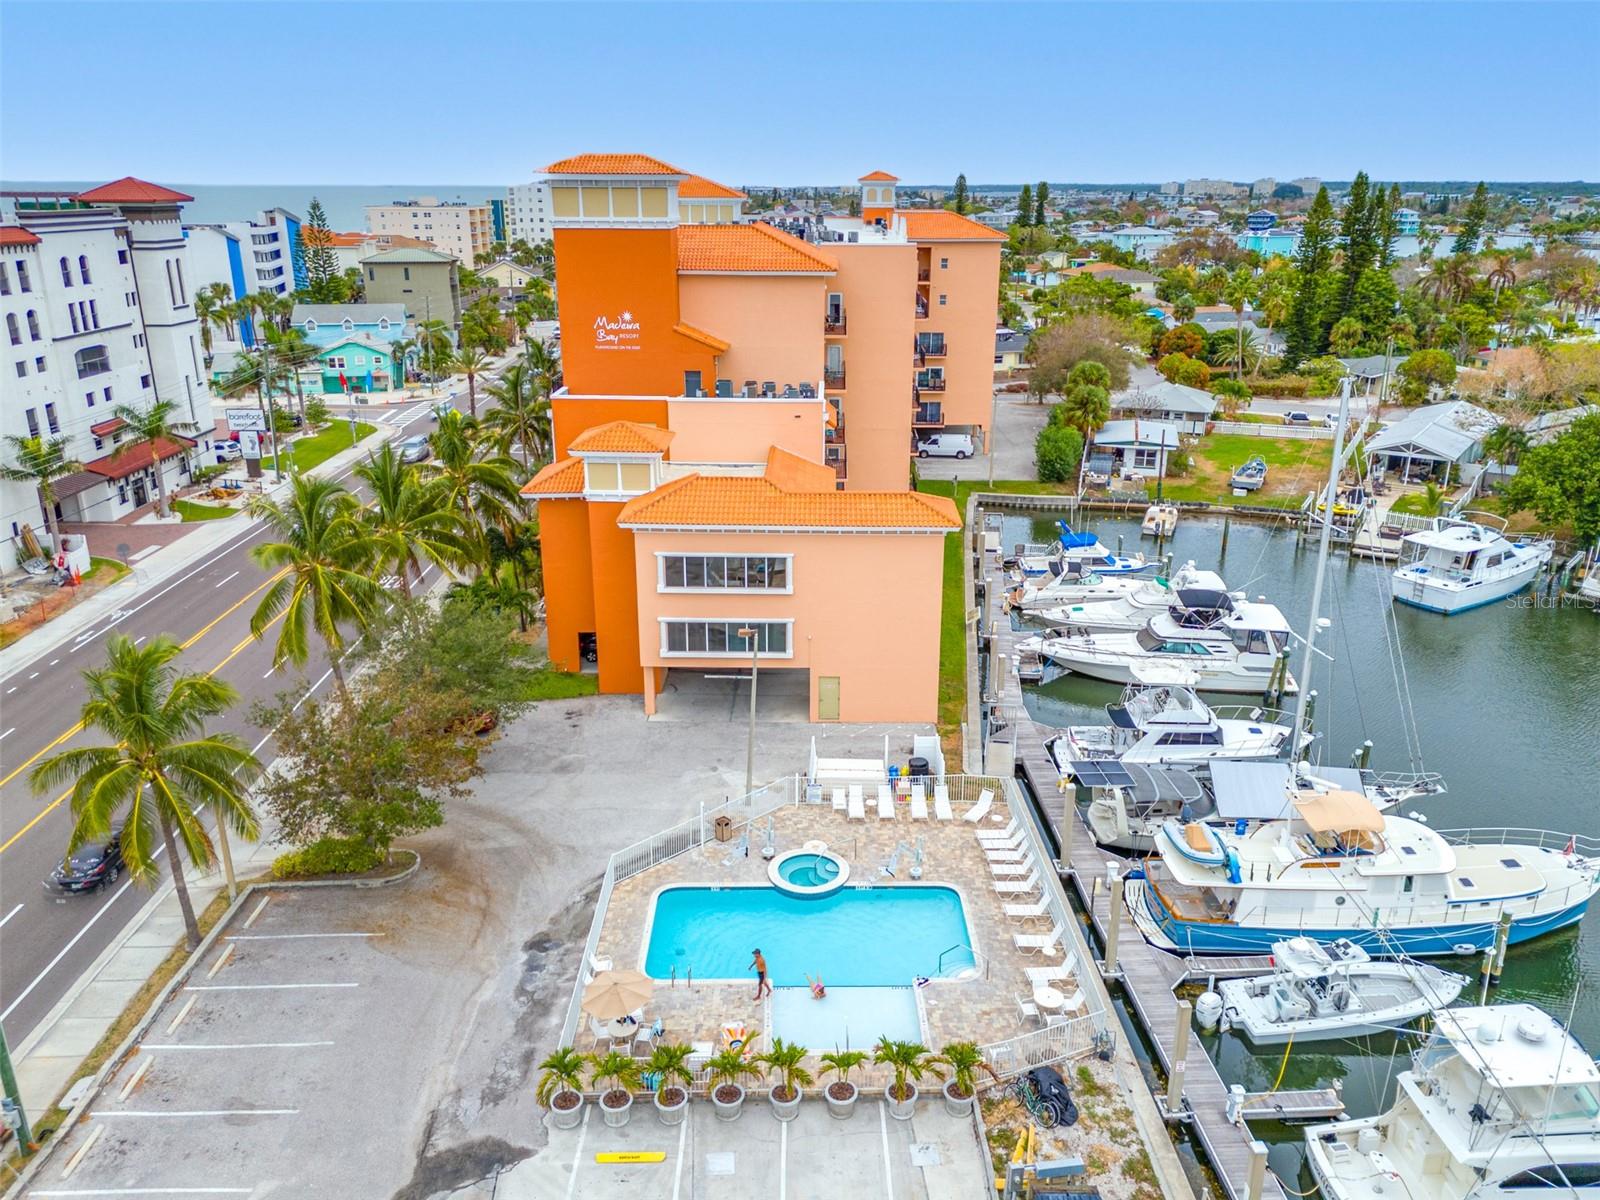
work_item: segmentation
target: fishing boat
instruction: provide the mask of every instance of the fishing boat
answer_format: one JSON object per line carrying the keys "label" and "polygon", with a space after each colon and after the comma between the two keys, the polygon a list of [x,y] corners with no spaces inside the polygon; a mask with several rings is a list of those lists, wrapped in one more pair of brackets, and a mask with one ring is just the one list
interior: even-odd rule
{"label": "fishing boat", "polygon": [[1093,573],[1108,576],[1143,573],[1159,565],[1159,560],[1147,559],[1142,553],[1129,556],[1111,553],[1093,533],[1075,532],[1065,520],[1056,522],[1061,534],[1054,544],[1031,543],[1017,546],[1014,555],[1003,564],[1024,579],[1040,578],[1053,573],[1052,564],[1059,564],[1066,573]]}
{"label": "fishing boat", "polygon": [[[1235,759],[1282,758],[1290,738],[1291,726],[1268,719],[1269,714],[1260,707],[1219,708],[1206,704],[1190,684],[1198,680],[1197,674],[1185,670],[1170,683],[1130,685],[1116,703],[1105,706],[1111,724],[1069,727],[1045,742],[1047,751],[1060,771],[1072,760],[1110,759],[1150,764],[1191,763],[1217,758]],[[1308,733],[1301,746],[1311,741]]]}
{"label": "fishing boat", "polygon": [[1469,981],[1464,976],[1423,963],[1404,961],[1376,961],[1363,949],[1345,937],[1326,944],[1307,937],[1294,937],[1273,944],[1274,970],[1264,975],[1222,981],[1216,986],[1222,1002],[1221,1030],[1236,1029],[1255,1045],[1355,1037],[1397,1029],[1433,1010],[1445,1008],[1456,1000]]}
{"label": "fishing boat", "polygon": [[1600,882],[1600,844],[1542,831],[1463,831],[1453,835],[1437,832],[1420,820],[1384,814],[1360,792],[1337,790],[1296,798],[1288,819],[1262,820],[1245,829],[1218,829],[1225,861],[1218,867],[1197,862],[1157,838],[1154,857],[1130,883],[1128,905],[1146,939],[1163,948],[1190,954],[1265,954],[1275,942],[1300,934],[1325,942],[1345,937],[1375,956],[1419,956],[1478,953],[1493,945],[1501,916],[1509,918],[1509,942],[1519,944],[1578,922]]}
{"label": "fishing boat", "polygon": [[1568,1029],[1541,1009],[1528,1003],[1450,1009],[1437,1013],[1432,1031],[1411,1056],[1411,1068],[1398,1074],[1395,1103],[1380,1115],[1311,1126],[1304,1132],[1310,1167],[1325,1200],[1504,1200],[1533,1196],[1590,1197],[1600,1190],[1600,1066]]}
{"label": "fishing boat", "polygon": [[[1399,565],[1392,575],[1392,595],[1397,602],[1448,615],[1463,612],[1499,601],[1528,587],[1553,556],[1553,543],[1548,540],[1510,540],[1504,536],[1505,521],[1489,514],[1473,514],[1478,520],[1435,517],[1432,526],[1406,535],[1401,542]],[[1498,529],[1484,522],[1501,521]]]}
{"label": "fishing boat", "polygon": [[1271,603],[1238,601],[1223,591],[1210,596],[1212,606],[1172,605],[1135,631],[1078,631],[1034,636],[1018,642],[1019,649],[1039,654],[1056,665],[1085,676],[1122,684],[1139,682],[1138,668],[1154,664],[1193,671],[1199,691],[1262,694],[1278,680],[1285,695],[1299,687],[1281,660],[1292,633],[1282,613]]}
{"label": "fishing boat", "polygon": [[1176,504],[1168,502],[1158,502],[1150,505],[1145,512],[1141,525],[1141,533],[1145,535],[1169,537],[1174,533],[1179,519],[1179,510]]}
{"label": "fishing boat", "polygon": [[[1150,618],[1173,607],[1211,609],[1215,607],[1214,596],[1227,593],[1224,581],[1216,572],[1197,569],[1192,561],[1185,564],[1169,579],[1162,577],[1140,579],[1133,589],[1113,598],[1032,609],[1026,614],[1034,620],[1082,631],[1133,630],[1147,624]],[[1243,599],[1240,592],[1232,599]]]}
{"label": "fishing boat", "polygon": [[1230,477],[1230,486],[1234,489],[1246,491],[1257,491],[1265,484],[1268,468],[1265,459],[1258,455],[1251,458],[1244,464],[1234,469]]}

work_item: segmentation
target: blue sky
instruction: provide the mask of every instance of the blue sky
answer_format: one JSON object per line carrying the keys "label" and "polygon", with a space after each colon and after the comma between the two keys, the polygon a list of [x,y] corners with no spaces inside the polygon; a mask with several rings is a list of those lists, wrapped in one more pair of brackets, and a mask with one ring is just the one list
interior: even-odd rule
{"label": "blue sky", "polygon": [[[0,171],[6,179],[95,179],[126,174],[203,183],[327,182],[384,183],[419,177],[491,184],[527,180],[547,161],[579,150],[641,150],[730,183],[838,182],[881,167],[913,182],[1054,180],[1122,183],[1194,176],[1348,178],[1359,168],[1381,179],[1600,179],[1599,5],[1588,3],[1391,3],[845,4],[559,4],[6,2],[0,8]],[[258,48],[297,63],[298,87],[278,90]]]}

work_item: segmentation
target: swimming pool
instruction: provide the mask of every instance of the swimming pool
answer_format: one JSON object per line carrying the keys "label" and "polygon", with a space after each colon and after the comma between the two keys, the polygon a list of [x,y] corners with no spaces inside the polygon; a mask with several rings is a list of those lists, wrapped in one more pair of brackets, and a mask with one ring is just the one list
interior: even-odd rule
{"label": "swimming pool", "polygon": [[959,892],[949,887],[913,885],[847,888],[821,898],[795,897],[764,885],[726,888],[688,887],[663,889],[656,897],[644,969],[653,979],[684,978],[752,980],[751,950],[761,948],[775,986],[806,986],[806,976],[821,977],[829,987],[908,985],[917,977],[950,974],[974,965],[968,924]]}

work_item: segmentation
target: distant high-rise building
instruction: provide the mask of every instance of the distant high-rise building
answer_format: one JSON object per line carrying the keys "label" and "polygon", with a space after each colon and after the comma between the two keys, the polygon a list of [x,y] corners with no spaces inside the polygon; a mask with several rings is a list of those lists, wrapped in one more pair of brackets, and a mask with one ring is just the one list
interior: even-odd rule
{"label": "distant high-rise building", "polygon": [[508,187],[507,206],[508,237],[512,241],[523,240],[531,246],[551,239],[551,230],[548,185],[542,181]]}
{"label": "distant high-rise building", "polygon": [[1230,181],[1215,179],[1190,179],[1183,184],[1183,195],[1187,198],[1209,197],[1228,198],[1246,195],[1246,189]]}
{"label": "distant high-rise building", "polygon": [[1288,181],[1299,188],[1308,197],[1314,196],[1322,185],[1322,180],[1317,177],[1301,177]]}
{"label": "distant high-rise building", "polygon": [[1176,196],[1181,194],[1184,185],[1177,181],[1171,181],[1160,184],[1159,193],[1165,196]]}
{"label": "distant high-rise building", "polygon": [[1270,198],[1272,194],[1278,185],[1277,180],[1271,177],[1264,177],[1253,182],[1250,186],[1250,196],[1254,199],[1261,199]]}
{"label": "distant high-rise building", "polygon": [[387,205],[367,206],[366,213],[368,231],[377,234],[399,234],[431,242],[441,251],[453,256],[464,265],[471,266],[478,255],[488,253],[494,240],[492,209],[487,202],[476,204],[458,201],[441,201],[434,197],[422,197],[414,200],[397,201]]}

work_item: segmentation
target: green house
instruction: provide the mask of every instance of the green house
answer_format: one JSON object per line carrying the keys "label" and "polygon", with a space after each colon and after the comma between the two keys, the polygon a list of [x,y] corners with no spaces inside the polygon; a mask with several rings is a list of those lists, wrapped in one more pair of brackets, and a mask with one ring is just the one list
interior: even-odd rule
{"label": "green house", "polygon": [[318,354],[322,375],[322,390],[326,393],[362,393],[388,391],[398,386],[392,344],[363,333],[356,333],[341,339],[321,349]]}

